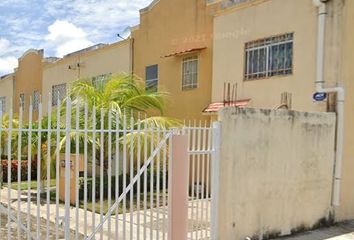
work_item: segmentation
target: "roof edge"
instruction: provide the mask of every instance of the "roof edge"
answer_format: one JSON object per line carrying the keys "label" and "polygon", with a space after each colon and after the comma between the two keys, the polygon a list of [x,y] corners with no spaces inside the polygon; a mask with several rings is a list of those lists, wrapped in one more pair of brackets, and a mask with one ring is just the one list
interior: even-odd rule
{"label": "roof edge", "polygon": [[139,11],[141,14],[149,11],[156,5],[161,1],[159,0],[153,0],[148,6],[139,10]]}
{"label": "roof edge", "polygon": [[44,50],[42,49],[36,49],[30,48],[32,49],[29,49],[22,54],[22,56],[18,58],[19,61],[23,59],[23,58],[29,54],[33,53],[39,55],[41,55],[43,58]]}

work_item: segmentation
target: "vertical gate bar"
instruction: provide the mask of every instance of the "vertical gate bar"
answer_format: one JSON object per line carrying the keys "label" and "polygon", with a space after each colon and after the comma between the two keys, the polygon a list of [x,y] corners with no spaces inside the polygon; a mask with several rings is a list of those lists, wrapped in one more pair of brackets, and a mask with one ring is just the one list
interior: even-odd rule
{"label": "vertical gate bar", "polygon": [[[172,196],[171,192],[172,186],[172,174],[173,176],[172,167],[172,146],[173,142],[172,137],[172,133],[169,137],[168,142],[169,149],[168,160],[168,196],[167,194],[168,200],[168,207],[167,211],[168,217],[167,216],[168,222],[168,231],[167,229],[168,238],[166,238],[170,240],[171,231],[172,227],[172,215],[170,210],[172,206]],[[188,149],[189,147],[189,133],[188,135]],[[189,177],[187,177],[188,181],[187,181],[189,185]],[[188,164],[190,164],[189,161],[189,157],[188,160]],[[187,176],[189,176],[189,172],[188,171]],[[187,198],[188,196],[188,189],[187,191]],[[187,214],[187,219],[188,217],[188,212]],[[188,209],[188,204],[187,207]]]}
{"label": "vertical gate bar", "polygon": [[[165,230],[166,222],[166,184],[167,171],[166,169],[167,151],[167,141],[166,141],[163,146],[163,202],[162,206],[163,205],[162,209],[164,210],[162,211],[163,217],[163,222],[162,226],[163,232],[163,240],[167,239],[166,238],[166,228]],[[164,130],[163,139],[167,138],[166,137],[166,130]]]}
{"label": "vertical gate bar", "polygon": [[[200,168],[201,154],[197,154],[196,160],[197,162],[197,174],[196,179],[197,183],[196,188],[196,216],[197,224],[196,239],[199,239],[199,235],[200,231],[199,232],[200,226],[200,214],[199,214],[201,209],[200,208],[200,173],[201,169]],[[197,127],[197,137],[198,135],[197,144],[197,148],[200,152],[202,150],[201,147],[202,144],[201,141],[202,132],[201,121],[200,121]]]}
{"label": "vertical gate bar", "polygon": [[60,215],[59,210],[59,188],[60,182],[59,184],[60,166],[60,139],[61,131],[60,133],[61,123],[61,118],[60,105],[60,101],[58,98],[57,104],[56,121],[57,119],[56,126],[56,155],[55,159],[56,177],[56,206],[55,233],[55,239],[58,240],[59,238],[59,219]]}
{"label": "vertical gate bar", "polygon": [[87,185],[88,181],[87,180],[88,176],[87,171],[88,173],[88,148],[87,144],[88,140],[88,107],[87,103],[85,103],[84,110],[84,155],[84,239],[88,238],[87,237],[87,223],[88,225],[87,216],[87,200],[88,202],[87,195]]}
{"label": "vertical gate bar", "polygon": [[[190,196],[191,194],[191,186],[192,178],[191,169],[192,157],[190,154],[188,157],[188,176],[187,174],[188,182],[187,194],[188,198],[188,208],[192,207],[192,202],[190,201],[194,199]],[[188,149],[189,151],[193,150],[192,144],[193,140],[193,137],[192,124],[190,120],[188,122],[188,126],[187,126],[185,131],[188,137]],[[193,209],[191,208],[190,212],[188,209],[188,219],[191,219],[192,223],[193,221]],[[193,231],[191,231],[190,235],[190,239],[193,239]],[[171,149],[173,148],[171,147],[170,147]]]}
{"label": "vertical gate bar", "polygon": [[[138,114],[137,137],[138,137],[137,142],[137,171],[140,169],[141,165],[141,126],[140,113]],[[140,181],[141,177],[139,175],[139,179],[137,182],[137,240],[140,240]]]}
{"label": "vertical gate bar", "polygon": [[[112,125],[111,110],[109,110],[108,113],[108,211],[111,207],[111,191],[112,185],[111,181],[112,175],[112,133]],[[108,223],[108,240],[110,240],[111,232],[111,214],[109,211],[108,216],[109,214]]]}
{"label": "vertical gate bar", "polygon": [[[130,126],[130,183],[131,185],[133,181],[134,171],[134,145],[133,147],[134,139],[134,122],[133,111],[131,111]],[[133,240],[133,214],[134,210],[133,205],[133,197],[134,189],[132,186],[132,191],[131,189],[129,196],[130,194],[130,240]]]}
{"label": "vertical gate bar", "polygon": [[31,146],[32,140],[32,102],[30,99],[29,114],[28,133],[28,140],[27,138],[28,144],[27,142],[28,148],[28,166],[27,181],[28,185],[27,190],[27,239],[31,239],[30,219],[31,213],[30,205],[31,203],[31,184],[32,160],[32,144]]}
{"label": "vertical gate bar", "polygon": [[[192,174],[191,179],[192,177],[191,185],[192,183],[191,189],[192,187],[191,194],[191,218],[194,223],[195,219],[195,178],[195,170],[196,166],[195,161],[196,161],[195,156],[195,154],[192,154],[191,160],[192,168]],[[196,151],[196,131],[197,133],[196,127],[196,123],[195,120],[192,129],[192,145],[191,147],[192,151]],[[196,234],[192,228],[191,237],[192,239],[196,239]]]}
{"label": "vertical gate bar", "polygon": [[92,129],[93,127],[92,136],[92,231],[96,230],[95,229],[95,225],[96,221],[95,222],[96,212],[95,206],[96,200],[96,108],[97,107],[93,106],[92,115]]}
{"label": "vertical gate bar", "polygon": [[[154,159],[153,157],[150,166],[150,239],[154,239],[153,236],[153,213],[154,201],[153,203],[154,197],[153,198],[154,194]],[[152,125],[151,127],[151,143],[150,145],[151,149],[150,153],[151,155],[154,150],[154,130]]]}
{"label": "vertical gate bar", "polygon": [[[211,172],[210,169],[210,157],[211,153],[208,153],[206,162],[207,166],[206,169],[207,167],[206,174],[207,172],[206,179],[206,191],[207,205],[206,218],[209,223],[208,226],[208,230],[209,228],[207,235],[208,233],[207,237],[211,238],[210,233],[210,226],[211,228],[210,219],[210,213],[211,209],[209,192],[210,188],[210,183],[209,185]],[[212,143],[211,145],[212,139],[212,132],[211,127],[208,127],[208,142],[207,147],[208,151],[212,151]]]}
{"label": "vertical gate bar", "polygon": [[[124,109],[123,120],[123,193],[125,193],[127,185],[126,179],[127,169],[127,128],[127,124],[126,113]],[[127,239],[126,238],[126,196],[124,196],[123,199],[123,240]]]}
{"label": "vertical gate bar", "polygon": [[[205,178],[205,166],[206,154],[202,154],[202,170],[201,175],[202,182],[201,180],[202,185],[201,200],[201,218],[203,226],[202,231],[202,236],[201,234],[202,239],[205,239],[205,222],[208,221],[204,218],[205,204],[205,187],[206,183]],[[206,130],[207,126],[206,125],[206,121],[204,122],[203,131],[202,150],[205,151],[209,150],[206,147]]]}
{"label": "vertical gate bar", "polygon": [[[147,239],[147,225],[146,227],[147,221],[147,215],[146,217],[147,209],[147,171],[148,170],[144,171],[144,198],[143,202],[144,214],[144,229],[143,238],[144,240]],[[148,140],[148,131],[146,118],[147,118],[145,113],[144,129],[144,157],[143,162],[145,163],[147,160]]]}
{"label": "vertical gate bar", "polygon": [[214,122],[213,124],[212,135],[212,144],[213,148],[212,161],[212,185],[211,192],[212,196],[211,209],[211,238],[212,240],[216,240],[217,238],[218,216],[218,205],[219,183],[219,173],[220,155],[220,151],[221,129],[221,123],[219,122]]}
{"label": "vertical gate bar", "polygon": [[11,212],[10,213],[11,194],[11,154],[11,140],[13,124],[12,125],[13,117],[13,113],[12,109],[10,109],[9,120],[9,127],[7,139],[8,141],[7,149],[8,159],[7,177],[8,183],[8,225],[8,239],[10,240],[11,238],[11,220],[10,216]]}
{"label": "vertical gate bar", "polygon": [[[116,184],[115,189],[115,201],[118,201],[120,188],[119,185],[120,183],[119,178],[119,174],[120,168],[119,170],[120,157],[119,144],[120,136],[119,138],[120,122],[120,117],[118,112],[116,112],[116,134],[115,138],[116,144],[115,163],[115,177],[116,175],[115,184]],[[119,205],[118,203],[115,214],[116,214],[115,233],[115,239],[118,239],[119,237],[118,233],[119,229]]]}
{"label": "vertical gate bar", "polygon": [[66,110],[66,136],[65,157],[65,226],[64,224],[65,230],[65,239],[70,239],[70,187],[71,163],[70,159],[71,147],[70,135],[71,131],[71,99],[69,98],[67,99]]}
{"label": "vertical gate bar", "polygon": [[[21,212],[21,203],[20,199],[21,195],[21,190],[20,185],[22,180],[21,177],[22,176],[21,174],[22,160],[21,162],[22,154],[22,145],[21,147],[22,141],[22,129],[23,113],[22,106],[20,106],[19,113],[18,135],[18,144],[17,148],[18,152],[17,151],[18,164],[17,173],[18,171],[17,182],[17,218],[20,226],[21,224],[22,226],[22,221],[20,216]],[[17,227],[17,234],[18,240],[20,237],[20,227]],[[1,144],[0,146],[1,148]]]}
{"label": "vertical gate bar", "polygon": [[[157,155],[156,172],[157,177],[156,175],[157,180],[156,185],[156,222],[157,222],[156,226],[157,235],[156,239],[159,240],[160,230],[159,226],[160,212],[160,154],[161,152],[159,147]],[[157,130],[157,143],[161,142],[160,141],[160,136],[161,132],[159,127]]]}
{"label": "vertical gate bar", "polygon": [[42,187],[41,174],[41,166],[42,166],[41,162],[42,156],[41,152],[42,148],[42,144],[41,140],[42,136],[42,103],[40,102],[38,106],[39,113],[38,116],[38,131],[37,144],[38,142],[37,149],[37,197],[37,204],[36,223],[36,235],[38,240],[40,237],[40,195],[43,185]]}
{"label": "vertical gate bar", "polygon": [[46,150],[47,158],[47,193],[46,198],[47,204],[47,208],[46,231],[46,235],[47,239],[49,239],[50,231],[49,232],[50,224],[50,181],[51,175],[50,177],[51,153],[51,116],[52,112],[50,99],[49,101],[48,99],[47,106],[48,117],[47,130],[47,152]]}
{"label": "vertical gate bar", "polygon": [[169,195],[170,193],[169,214],[169,240],[187,240],[188,218],[188,174],[189,159],[188,156],[188,136],[184,135],[173,135],[172,152],[172,159],[170,159],[170,163],[171,167],[169,176],[170,180]]}
{"label": "vertical gate bar", "polygon": [[74,169],[75,179],[75,239],[78,240],[79,234],[79,143],[79,120],[80,110],[80,106],[79,102],[77,102],[75,111],[76,111],[75,127],[76,131],[75,138],[75,165]]}
{"label": "vertical gate bar", "polygon": [[[104,171],[104,146],[105,148],[104,141],[104,110],[105,109],[101,108],[100,115],[101,126],[100,131],[100,222],[102,225],[103,221],[103,201],[104,201],[103,197],[104,193],[103,191]],[[103,238],[103,226],[100,231],[100,239],[102,240]]]}

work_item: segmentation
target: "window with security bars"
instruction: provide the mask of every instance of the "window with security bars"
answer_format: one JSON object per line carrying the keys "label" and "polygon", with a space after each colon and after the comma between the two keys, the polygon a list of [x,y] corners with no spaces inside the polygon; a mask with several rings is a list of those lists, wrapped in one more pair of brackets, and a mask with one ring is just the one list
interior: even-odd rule
{"label": "window with security bars", "polygon": [[0,97],[0,110],[4,113],[6,110],[6,97]]}
{"label": "window with security bars", "polygon": [[147,66],[145,70],[146,72],[146,88],[147,90],[156,92],[158,89],[158,65],[150,65],[152,66]]}
{"label": "window with security bars", "polygon": [[111,73],[107,74],[104,74],[96,76],[92,78],[92,84],[96,89],[101,88],[103,88],[108,81],[109,81],[111,77]]}
{"label": "window with security bars", "polygon": [[39,90],[38,92],[37,90],[33,92],[32,98],[33,100],[32,99],[33,103],[33,110],[38,110],[39,106],[40,99]]}
{"label": "window with security bars", "polygon": [[62,102],[66,96],[67,93],[66,88],[66,84],[59,84],[61,85],[56,85],[52,86],[52,106],[57,106],[57,105],[59,101]]}
{"label": "window with security bars", "polygon": [[193,57],[188,57],[183,59],[182,68],[182,90],[194,89],[197,88],[198,84],[198,56],[191,56]]}
{"label": "window with security bars", "polygon": [[288,33],[286,34],[280,35],[262,39],[246,43],[245,48],[245,74],[244,79],[247,80],[257,79],[275,76],[288,75],[293,73],[293,41],[294,33]]}
{"label": "window with security bars", "polygon": [[24,93],[21,93],[19,96],[19,102],[20,100],[19,104],[21,108],[24,108],[25,104],[25,97]]}

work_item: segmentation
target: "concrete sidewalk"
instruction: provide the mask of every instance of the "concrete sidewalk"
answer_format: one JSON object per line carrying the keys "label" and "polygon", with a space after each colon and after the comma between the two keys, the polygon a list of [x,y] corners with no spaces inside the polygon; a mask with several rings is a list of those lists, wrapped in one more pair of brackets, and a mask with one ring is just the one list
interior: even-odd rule
{"label": "concrete sidewalk", "polygon": [[288,237],[278,238],[280,240],[354,240],[354,221],[349,221],[347,222],[339,223],[334,226],[328,228],[324,228],[320,229],[297,234],[293,236]]}
{"label": "concrete sidewalk", "polygon": [[[120,213],[117,220],[116,216],[111,216],[110,221],[112,227],[110,232],[108,226],[108,220],[103,226],[103,239],[112,239],[115,235],[115,229],[117,231],[119,239],[126,237],[132,237],[129,239],[142,239],[146,240],[163,239],[167,237],[168,227],[168,211],[167,207],[156,208],[148,209],[144,212],[142,208],[140,212],[134,211],[131,215],[128,211],[125,215]],[[17,217],[17,211],[20,211],[22,215],[28,214],[28,206],[30,215],[34,218],[37,216],[37,210],[39,210],[41,222],[40,228],[45,228],[47,218],[53,226],[56,221],[56,205],[51,201],[48,207],[45,199],[41,199],[41,204],[37,207],[35,191],[30,191],[34,195],[29,205],[27,205],[27,191],[21,191],[21,195],[18,196],[17,190],[10,190],[11,194],[11,199],[8,198],[8,188],[4,188],[0,190],[0,201],[6,208],[9,203],[15,218]],[[210,235],[210,199],[203,200],[191,201],[188,202],[188,239],[209,239]],[[87,234],[90,235],[100,222],[100,214],[94,213],[90,211],[85,212],[81,207],[78,211],[72,205],[70,208],[70,228],[74,234],[77,226],[80,240],[85,233],[85,226],[87,230]],[[65,209],[63,204],[59,204],[59,217],[65,216]],[[78,212],[78,224],[76,227],[76,214]],[[59,225],[60,230],[63,226],[60,218]],[[26,223],[25,218],[19,220],[22,223]],[[20,202],[20,209],[17,208],[18,199]],[[85,214],[87,217],[87,223],[85,224]],[[95,225],[93,225],[92,219],[95,219]],[[95,235],[100,237],[100,231]],[[97,201],[96,209],[100,206]],[[7,210],[3,214],[7,215]],[[112,198],[112,204],[115,202]],[[116,220],[118,229],[116,229]],[[54,232],[50,232],[53,236]]]}

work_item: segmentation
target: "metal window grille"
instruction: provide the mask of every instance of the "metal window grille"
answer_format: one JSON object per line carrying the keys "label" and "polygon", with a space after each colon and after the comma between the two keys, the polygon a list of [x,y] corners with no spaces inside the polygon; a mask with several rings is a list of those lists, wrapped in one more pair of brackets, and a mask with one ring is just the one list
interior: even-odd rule
{"label": "metal window grille", "polygon": [[246,43],[245,50],[245,80],[257,79],[262,78],[275,76],[280,75],[287,75],[292,74],[293,70],[293,33],[289,33],[285,34],[262,39]]}
{"label": "metal window grille", "polygon": [[0,97],[0,110],[3,112],[7,111],[6,110],[6,97]]}
{"label": "metal window grille", "polygon": [[145,72],[146,70],[146,89],[152,91],[157,91],[158,87],[158,65],[150,65],[152,66],[147,66]]}
{"label": "metal window grille", "polygon": [[20,107],[23,108],[24,108],[25,104],[25,96],[22,92],[19,97],[20,102],[19,103]]}
{"label": "metal window grille", "polygon": [[33,92],[33,97],[32,95],[33,101],[33,108],[34,110],[38,110],[39,106],[40,98],[39,93],[40,92],[36,90],[36,91]]}
{"label": "metal window grille", "polygon": [[182,70],[182,90],[185,90],[197,88],[198,84],[198,56],[194,56],[192,57],[188,57],[183,59]]}
{"label": "metal window grille", "polygon": [[104,74],[96,76],[92,78],[92,85],[96,88],[103,88],[110,78],[111,77],[111,73],[107,74]]}
{"label": "metal window grille", "polygon": [[60,103],[65,97],[67,92],[66,91],[66,84],[59,84],[61,85],[56,85],[52,86],[52,106],[56,106],[60,100]]}

